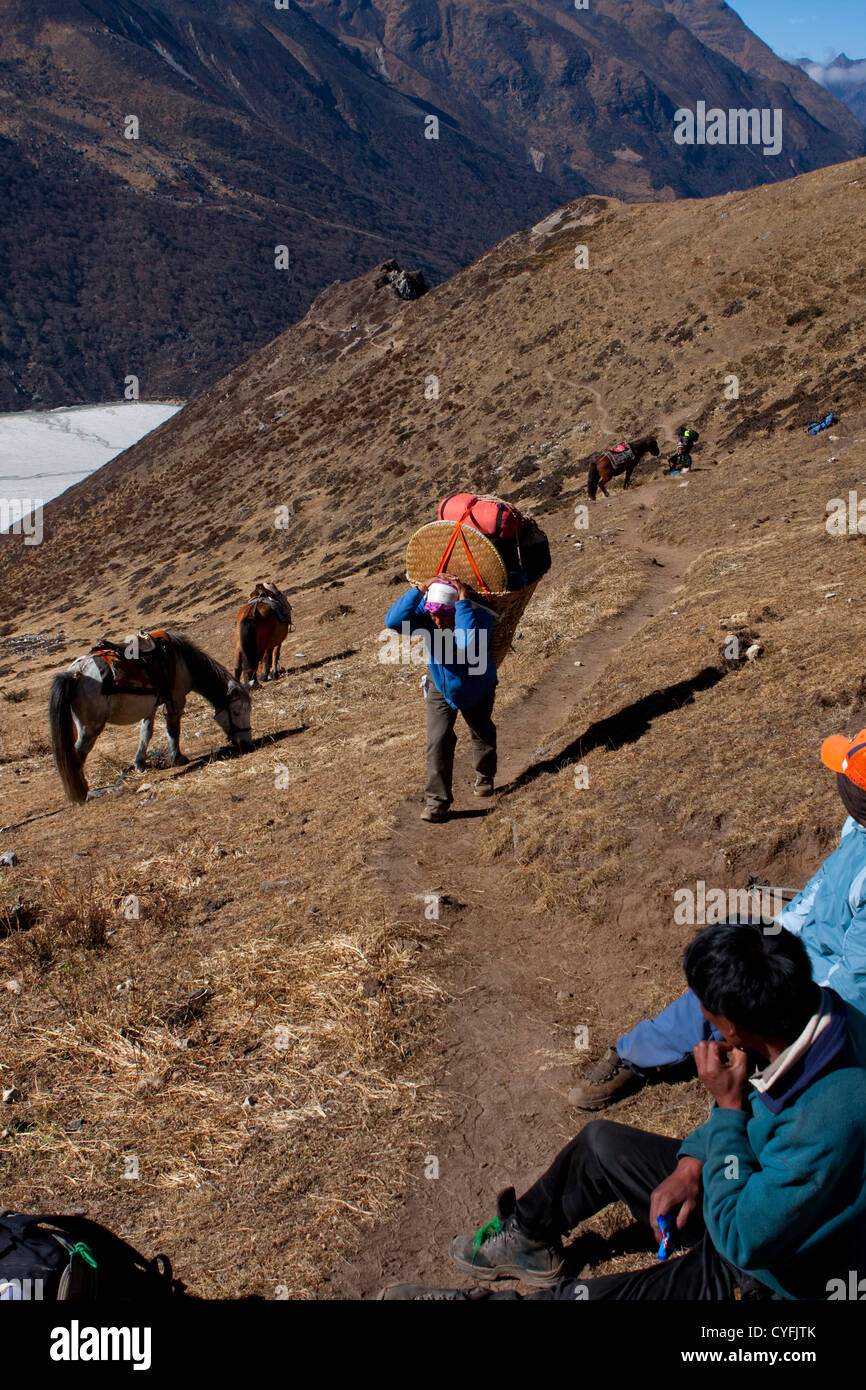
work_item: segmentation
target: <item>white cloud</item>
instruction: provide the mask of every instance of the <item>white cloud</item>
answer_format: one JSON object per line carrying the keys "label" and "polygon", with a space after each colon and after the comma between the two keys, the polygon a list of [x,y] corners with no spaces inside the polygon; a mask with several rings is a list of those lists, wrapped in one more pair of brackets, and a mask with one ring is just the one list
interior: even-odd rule
{"label": "white cloud", "polygon": [[810,77],[821,85],[828,86],[839,84],[861,85],[866,82],[866,64],[849,68],[815,63],[809,63],[804,69]]}

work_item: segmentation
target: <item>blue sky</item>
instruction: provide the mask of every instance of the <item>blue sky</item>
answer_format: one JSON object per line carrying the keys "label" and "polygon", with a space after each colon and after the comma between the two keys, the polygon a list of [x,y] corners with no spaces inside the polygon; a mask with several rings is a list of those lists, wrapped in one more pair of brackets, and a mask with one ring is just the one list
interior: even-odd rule
{"label": "blue sky", "polygon": [[852,59],[866,57],[866,0],[728,0],[731,6],[751,29],[782,57],[789,58],[808,57],[823,62],[843,51]]}

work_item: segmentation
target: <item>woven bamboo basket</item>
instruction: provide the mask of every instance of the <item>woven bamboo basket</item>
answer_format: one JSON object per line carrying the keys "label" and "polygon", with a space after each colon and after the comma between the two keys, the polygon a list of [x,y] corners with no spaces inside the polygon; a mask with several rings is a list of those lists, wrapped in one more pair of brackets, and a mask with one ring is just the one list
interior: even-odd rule
{"label": "woven bamboo basket", "polygon": [[503,592],[484,599],[484,603],[498,613],[499,617],[490,637],[490,650],[497,667],[501,666],[512,646],[520,620],[540,581],[539,579],[519,590]]}
{"label": "woven bamboo basket", "polygon": [[[538,585],[538,580],[518,590],[507,590],[507,569],[494,543],[474,528],[464,523],[462,530],[476,565],[490,593],[479,595],[480,602],[499,616],[491,632],[490,651],[497,667],[501,666],[513,643],[519,622]],[[410,539],[407,548],[407,579],[414,584],[427,582],[435,575],[454,530],[454,523],[450,521],[436,521],[419,528]],[[446,570],[477,591],[479,583],[459,538],[446,565]]]}
{"label": "woven bamboo basket", "polygon": [[[407,576],[411,583],[427,582],[438,572],[441,561],[456,526],[452,521],[436,521],[419,528],[410,539],[407,548]],[[507,569],[494,543],[476,529],[464,523],[462,528],[463,534],[479,572],[491,594],[507,592]],[[467,556],[464,546],[458,538],[445,569],[470,587],[477,589],[478,581]]]}

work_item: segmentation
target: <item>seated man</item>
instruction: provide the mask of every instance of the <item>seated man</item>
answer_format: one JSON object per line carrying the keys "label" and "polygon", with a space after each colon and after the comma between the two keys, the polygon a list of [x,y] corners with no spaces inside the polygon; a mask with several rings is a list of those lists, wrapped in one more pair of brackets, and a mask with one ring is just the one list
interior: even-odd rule
{"label": "seated man", "polygon": [[[837,735],[826,740],[821,748],[822,761],[836,773],[837,790],[848,813],[837,849],[828,857],[805,887],[774,920],[801,937],[811,960],[814,976],[819,985],[830,984],[846,1000],[866,1013],[866,729],[852,739]],[[568,1096],[570,1102],[583,1110],[599,1110],[639,1089],[648,1079],[663,1080],[688,1060],[697,1042],[715,1036],[703,1017],[697,1000],[688,992],[651,1020],[644,1020],[615,1043]]]}
{"label": "seated man", "polygon": [[[511,1188],[500,1196],[497,1216],[476,1233],[454,1239],[450,1256],[461,1271],[485,1282],[515,1276],[544,1290],[529,1297],[576,1300],[728,1300],[740,1296],[792,1299],[824,1299],[851,1270],[863,1269],[866,1242],[866,1018],[812,978],[809,957],[801,940],[785,930],[771,936],[751,924],[724,924],[704,928],[685,950],[684,972],[705,1016],[724,1040],[698,1043],[695,1052],[699,1076],[715,1102],[708,1119],[682,1142],[602,1120],[590,1122],[519,1200]],[[566,1277],[562,1239],[581,1223],[619,1199],[660,1238],[660,1217],[673,1237],[679,1231],[689,1251],[643,1269],[582,1280]],[[516,1298],[512,1291],[433,1289],[403,1284],[384,1291],[383,1299]],[[759,1064],[749,1077],[749,1056]]]}
{"label": "seated man", "polygon": [[687,426],[681,426],[678,432],[676,451],[668,459],[671,475],[676,476],[691,469],[692,465],[692,459],[691,452],[699,438],[699,432]]}
{"label": "seated man", "polygon": [[414,587],[393,605],[384,619],[387,628],[412,635],[422,633],[428,661],[428,678],[424,689],[427,706],[427,756],[426,801],[421,819],[430,822],[446,821],[453,796],[453,769],[456,740],[454,729],[458,711],[469,728],[473,763],[476,773],[474,796],[492,796],[497,765],[497,729],[492,719],[498,674],[488,640],[497,615],[479,603],[460,579],[447,575],[438,575],[428,583]]}

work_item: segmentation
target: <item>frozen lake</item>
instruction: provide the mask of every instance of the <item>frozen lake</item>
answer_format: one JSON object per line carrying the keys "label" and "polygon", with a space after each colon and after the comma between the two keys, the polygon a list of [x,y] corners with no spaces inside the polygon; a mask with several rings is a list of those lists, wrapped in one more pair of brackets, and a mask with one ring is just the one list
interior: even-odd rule
{"label": "frozen lake", "polygon": [[176,403],[118,402],[89,407],[64,408],[50,411],[0,414],[0,497],[5,503],[4,512],[16,511],[15,503],[22,500],[34,504],[49,501],[129,447],[183,408]]}

